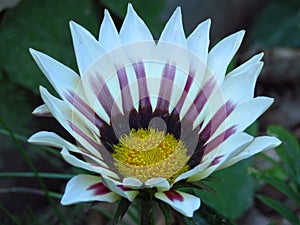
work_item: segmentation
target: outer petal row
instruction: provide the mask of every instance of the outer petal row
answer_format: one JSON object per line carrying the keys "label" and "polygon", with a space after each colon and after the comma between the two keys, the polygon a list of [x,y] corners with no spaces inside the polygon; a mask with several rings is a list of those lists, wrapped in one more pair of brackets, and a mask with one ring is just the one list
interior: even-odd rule
{"label": "outer petal row", "polygon": [[233,34],[225,38],[217,44],[214,47],[209,53],[208,58],[208,67],[211,69],[212,73],[216,78],[219,83],[223,82],[227,68],[230,62],[240,46],[245,33],[245,31],[240,31],[238,32]]}
{"label": "outer petal row", "polygon": [[76,23],[72,21],[70,23],[70,29],[72,34],[73,42],[74,47],[77,61],[79,71],[81,76],[84,76],[87,70],[91,65],[94,61],[104,54],[105,54],[105,51],[99,43],[90,32],[89,32],[84,28]]}
{"label": "outer petal row", "polygon": [[173,208],[184,215],[188,217],[192,217],[195,210],[197,210],[200,206],[201,202],[199,198],[195,196],[183,192],[172,190],[171,191],[163,192],[159,192],[155,193],[155,197],[160,200],[168,204]]}
{"label": "outer petal row", "polygon": [[[131,202],[137,195],[138,191],[129,190],[120,185],[116,186],[110,182],[109,185],[107,179],[103,182],[100,177],[92,175],[81,174],[74,177],[67,183],[63,197],[61,201],[62,205],[67,205],[82,202],[98,201],[113,202],[118,200],[122,197],[128,198]],[[172,191],[160,192],[155,193],[155,197],[160,200],[168,204],[173,208],[184,215],[189,217],[193,217],[193,212],[199,208],[201,203],[200,199],[197,197],[180,191],[170,190]],[[120,188],[117,191],[116,188]]]}
{"label": "outer petal row", "polygon": [[85,175],[81,174],[74,177],[68,182],[63,196],[60,204],[67,205],[82,202],[98,201],[113,202],[117,201],[120,197],[120,196],[109,190],[104,184],[100,178],[101,177],[90,175]]}

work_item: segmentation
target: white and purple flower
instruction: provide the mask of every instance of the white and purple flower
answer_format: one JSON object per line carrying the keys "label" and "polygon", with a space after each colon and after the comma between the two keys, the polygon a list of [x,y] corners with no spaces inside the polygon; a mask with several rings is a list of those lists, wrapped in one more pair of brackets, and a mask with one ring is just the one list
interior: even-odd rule
{"label": "white and purple flower", "polygon": [[[157,43],[148,29],[129,3],[127,15],[119,33],[106,10],[97,41],[86,29],[71,21],[70,26],[78,66],[79,74],[43,53],[30,49],[32,56],[61,98],[54,97],[44,87],[40,87],[41,96],[45,104],[34,110],[34,114],[40,116],[53,116],[75,139],[76,143],[69,142],[53,132],[41,131],[30,137],[29,142],[61,148],[62,157],[71,165],[87,170],[93,173],[77,175],[68,182],[61,203],[65,205],[81,202],[98,201],[114,202],[122,198],[132,201],[146,190],[151,190],[155,199],[165,202],[184,215],[190,217],[200,206],[200,199],[196,196],[176,190],[176,184],[186,182],[191,183],[203,180],[215,171],[229,166],[262,151],[278,146],[281,142],[274,137],[263,136],[253,137],[243,131],[261,115],[272,104],[273,99],[266,97],[254,97],[254,89],[257,78],[262,68],[262,54],[258,54],[226,75],[227,67],[240,46],[245,31],[241,31],[224,38],[209,51],[209,38],[210,20],[203,21],[186,39],[183,29],[180,8],[176,9],[163,30]],[[81,153],[83,158],[75,157]]]}

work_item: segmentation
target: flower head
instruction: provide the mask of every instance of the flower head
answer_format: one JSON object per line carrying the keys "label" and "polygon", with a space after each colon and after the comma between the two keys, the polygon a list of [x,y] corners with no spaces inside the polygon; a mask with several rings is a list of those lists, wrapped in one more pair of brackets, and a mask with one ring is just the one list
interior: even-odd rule
{"label": "flower head", "polygon": [[[146,190],[151,190],[155,199],[165,202],[185,216],[192,216],[194,211],[200,207],[200,199],[193,195],[176,190],[176,183],[195,182],[206,178],[215,171],[224,168],[264,150],[278,146],[280,141],[274,137],[263,136],[255,138],[243,132],[253,122],[272,104],[273,99],[266,97],[254,97],[255,82],[263,66],[261,54],[255,56],[226,75],[227,67],[238,49],[244,35],[244,30],[224,38],[209,51],[209,38],[210,20],[203,21],[186,39],[183,29],[180,8],[176,9],[166,25],[157,43],[144,23],[129,4],[127,14],[120,32],[117,31],[107,10],[100,28],[99,40],[95,39],[89,32],[71,20],[70,25],[79,72],[80,75],[43,53],[30,49],[32,56],[61,98],[53,97],[44,87],[39,88],[45,104],[35,109],[34,114],[42,116],[53,116],[75,139],[77,143],[71,143],[52,132],[41,131],[33,135],[28,141],[34,143],[62,148],[61,154],[68,163],[92,172],[94,175],[82,174],[76,176],[69,181],[62,199],[62,204],[71,204],[79,202],[96,201],[114,202],[123,197],[131,201]],[[84,158],[77,158],[73,153],[80,153]]]}

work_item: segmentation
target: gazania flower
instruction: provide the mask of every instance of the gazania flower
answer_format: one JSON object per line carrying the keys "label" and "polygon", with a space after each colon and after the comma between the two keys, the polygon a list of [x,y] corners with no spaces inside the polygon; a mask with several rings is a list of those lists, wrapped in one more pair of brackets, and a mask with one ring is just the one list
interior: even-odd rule
{"label": "gazania flower", "polygon": [[263,136],[254,138],[242,131],[251,124],[272,104],[273,99],[266,97],[254,97],[254,88],[256,80],[263,66],[261,54],[255,56],[225,76],[228,65],[237,51],[244,35],[244,31],[237,32],[223,39],[209,51],[209,38],[210,20],[203,21],[186,39],[183,29],[180,8],[177,8],[167,23],[158,41],[156,43],[147,27],[129,3],[127,14],[119,33],[116,29],[107,10],[100,28],[99,39],[96,39],[85,29],[71,20],[70,25],[78,67],[79,74],[43,53],[30,49],[32,56],[59,95],[60,99],[50,94],[44,87],[40,87],[41,96],[45,104],[35,109],[33,113],[40,116],[53,116],[75,139],[74,144],[51,132],[41,131],[30,137],[29,142],[61,148],[61,153],[64,159],[73,166],[87,170],[92,173],[77,175],[68,182],[61,203],[65,205],[81,202],[98,201],[114,202],[123,197],[131,201],[140,196],[147,194],[158,201],[163,201],[184,215],[190,217],[200,206],[200,199],[196,196],[176,189],[187,183],[197,182],[206,178],[215,171],[229,166],[262,151],[279,145],[280,141],[274,137]]}

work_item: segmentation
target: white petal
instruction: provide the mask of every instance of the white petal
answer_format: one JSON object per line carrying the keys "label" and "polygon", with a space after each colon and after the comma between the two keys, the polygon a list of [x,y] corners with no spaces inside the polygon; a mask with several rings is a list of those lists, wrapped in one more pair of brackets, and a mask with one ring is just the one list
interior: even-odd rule
{"label": "white petal", "polygon": [[35,110],[31,113],[34,114],[32,115],[45,117],[49,116],[52,116],[50,111],[48,107],[44,104],[42,105],[41,105],[34,109]]}
{"label": "white petal", "polygon": [[[205,160],[195,167],[193,169],[189,170],[186,172],[178,176],[174,182],[175,183],[180,182],[178,181],[182,180],[192,177],[196,179],[194,180],[199,180],[196,178],[198,174],[199,174],[203,171],[210,165],[211,161],[212,160]],[[192,178],[191,180],[193,180]]]}
{"label": "white petal", "polygon": [[[241,104],[253,100],[255,85],[258,75],[262,69],[263,63],[258,61],[257,63],[249,65],[246,70],[240,70],[241,73],[237,74],[237,72],[235,76],[226,77],[224,81],[221,85],[208,100],[208,110],[204,113],[206,113],[203,124],[202,129],[203,130],[208,122],[214,123],[215,120],[212,117],[219,114],[220,120],[217,121],[226,121],[226,117],[228,117],[227,111],[225,109],[222,111],[218,111],[222,105],[227,104],[229,100],[232,110]],[[237,125],[224,122],[219,125],[218,131],[211,135],[211,139],[215,137],[232,125]],[[239,121],[235,122],[238,123]]]}
{"label": "white petal", "polygon": [[[77,167],[90,171],[98,173],[104,176],[108,176],[112,177],[116,179],[119,179],[118,175],[109,169],[107,169],[107,165],[104,163],[98,162],[101,160],[98,160],[90,156],[86,156],[89,157],[92,161],[93,159],[93,164],[90,163],[79,159],[72,155],[71,155],[67,149],[63,147],[61,153],[66,162],[76,167]],[[85,158],[88,160],[90,159]]]}
{"label": "white petal", "polygon": [[77,87],[79,82],[80,82],[80,78],[77,73],[76,73],[72,70],[61,63],[52,58],[45,54],[37,51],[33,49],[29,49],[32,56],[38,65],[41,70],[54,88],[59,95],[64,99],[65,99],[64,94],[67,90],[76,90]]}
{"label": "white petal", "polygon": [[182,192],[173,190],[171,191],[163,192],[159,192],[155,193],[155,197],[160,200],[168,204],[173,208],[185,216],[190,217],[192,217],[195,210],[197,210],[200,206],[201,202],[199,198],[198,197]]}
{"label": "white petal", "polygon": [[209,42],[210,42],[209,37],[209,33],[211,22],[211,21],[212,20],[208,19],[206,20],[197,26],[197,27],[189,36],[187,40],[188,46],[190,50],[191,51],[198,56],[201,61],[205,63],[206,63],[208,54]]}
{"label": "white petal", "polygon": [[236,163],[242,160],[250,157],[256,154],[266,150],[274,148],[281,144],[281,141],[275,137],[266,136],[262,136],[254,139],[254,141],[246,148],[237,155],[236,156],[231,158],[222,164],[220,168],[217,169],[221,169],[227,167]]}
{"label": "white petal", "polygon": [[108,11],[108,10],[105,9],[104,13],[104,17],[100,28],[99,35],[99,41],[101,45],[107,51],[111,50],[121,45],[121,43],[118,32],[110,15]]}
{"label": "white petal", "polygon": [[[66,102],[60,100],[51,95],[45,88],[41,87],[40,86],[40,90],[42,98],[50,110],[52,114],[67,131],[83,146],[95,155],[97,156],[99,154],[98,150],[99,150],[100,141],[98,138],[99,134],[95,135],[91,131],[82,120],[69,106]],[[73,128],[70,126],[74,126]]]}
{"label": "white petal", "polygon": [[65,161],[72,165],[73,166],[84,169],[90,171],[95,172],[95,171],[94,167],[91,166],[86,162],[75,157],[76,156],[71,155],[67,149],[63,147],[62,151],[60,152]]}
{"label": "white petal", "polygon": [[90,33],[84,28],[76,23],[72,21],[70,21],[70,28],[72,36],[74,48],[76,56],[79,71],[81,76],[84,76],[87,70],[92,64],[94,62],[101,56],[105,53],[105,51],[99,43],[94,37],[91,33]]}
{"label": "white petal", "polygon": [[256,80],[263,66],[263,63],[259,63],[255,64],[250,67],[242,73],[235,76],[226,77],[225,81],[223,82],[221,87],[225,103],[228,99],[229,100],[236,104],[238,103],[238,104],[249,100],[253,98]]}
{"label": "white petal", "polygon": [[211,152],[206,155],[205,157],[211,157],[208,155],[212,155],[214,158],[220,156],[226,156],[223,158],[230,158],[234,156],[236,154],[242,149],[249,145],[254,139],[253,136],[250,135],[244,132],[240,132],[234,134],[225,141],[217,148]]}
{"label": "white petal", "polygon": [[143,184],[139,179],[132,177],[127,177],[125,178],[124,178],[122,182],[124,186],[134,189],[138,189],[142,187],[143,185]]}
{"label": "white petal", "polygon": [[99,201],[110,202],[114,202],[121,198],[119,196],[105,187],[99,176],[85,175],[81,174],[74,177],[67,183],[64,195],[63,196],[61,202],[62,205],[67,205],[82,202]]}
{"label": "white petal", "polygon": [[60,137],[60,136],[52,132],[42,131],[40,132],[38,132],[31,136],[28,140],[28,142],[40,145],[52,146],[53,147],[61,148],[65,147],[66,148],[70,151],[78,153],[82,153],[81,152],[76,146]]}
{"label": "white petal", "polygon": [[268,109],[273,102],[274,100],[273,98],[265,97],[256,97],[256,98],[238,105],[236,109],[231,113],[225,121],[225,127],[228,127],[235,126],[236,133],[237,132],[242,131],[248,127],[250,125],[260,116]]}
{"label": "white petal", "polygon": [[122,26],[119,34],[121,40],[123,44],[127,44],[136,42],[149,41],[153,41],[153,38],[151,33],[148,28],[144,22],[137,14],[134,10],[131,4],[128,4],[128,6],[127,13]]}
{"label": "white petal", "polygon": [[168,181],[164,178],[150,178],[152,179],[148,179],[145,183],[145,187],[148,188],[154,188],[154,187],[159,191],[166,191],[170,189],[170,185]]}
{"label": "white petal", "polygon": [[[206,168],[202,167],[203,168],[198,169],[198,173],[191,174],[191,175],[188,179],[189,182],[193,182],[198,181],[207,177],[211,174],[220,166],[222,162],[226,161],[226,159],[230,158],[236,152],[242,151],[240,150],[244,148],[253,140],[253,137],[245,133],[236,133],[231,136],[219,146],[215,149],[203,157],[202,161],[206,164]],[[213,163],[214,158],[215,159],[219,157],[221,157],[219,162],[217,163]],[[200,163],[199,168],[201,165]]]}
{"label": "white petal", "polygon": [[103,176],[102,178],[106,185],[111,190],[121,196],[129,200],[129,201],[133,201],[135,198],[139,193],[139,191],[126,187],[121,183],[115,180],[110,178],[111,177]]}
{"label": "white petal", "polygon": [[227,78],[240,75],[241,74],[246,73],[249,69],[249,68],[253,67],[253,65],[257,64],[262,58],[264,54],[262,53],[261,53],[254,56],[250,59],[238,67],[236,68],[226,75],[226,79]]}
{"label": "white petal", "polygon": [[225,38],[217,44],[213,48],[209,53],[208,58],[208,67],[210,68],[211,72],[219,83],[223,82],[226,71],[229,64],[233,57],[236,53],[241,44],[245,31],[240,31],[238,32],[233,34]]}
{"label": "white petal", "polygon": [[102,155],[100,153],[96,155],[92,155],[90,152],[83,151],[77,146],[65,140],[61,137],[53,132],[42,131],[37,133],[36,133],[29,138],[28,141],[29,142],[34,144],[50,146],[58,148],[65,148],[69,151],[79,153],[89,158],[84,158],[87,160],[92,160],[94,164],[95,163],[101,167],[108,168],[108,166],[103,161]]}
{"label": "white petal", "polygon": [[175,11],[167,23],[160,37],[159,42],[167,42],[171,43],[176,44],[185,48],[187,48],[187,43],[185,35],[183,28],[182,20],[181,9],[180,7],[177,7]]}

